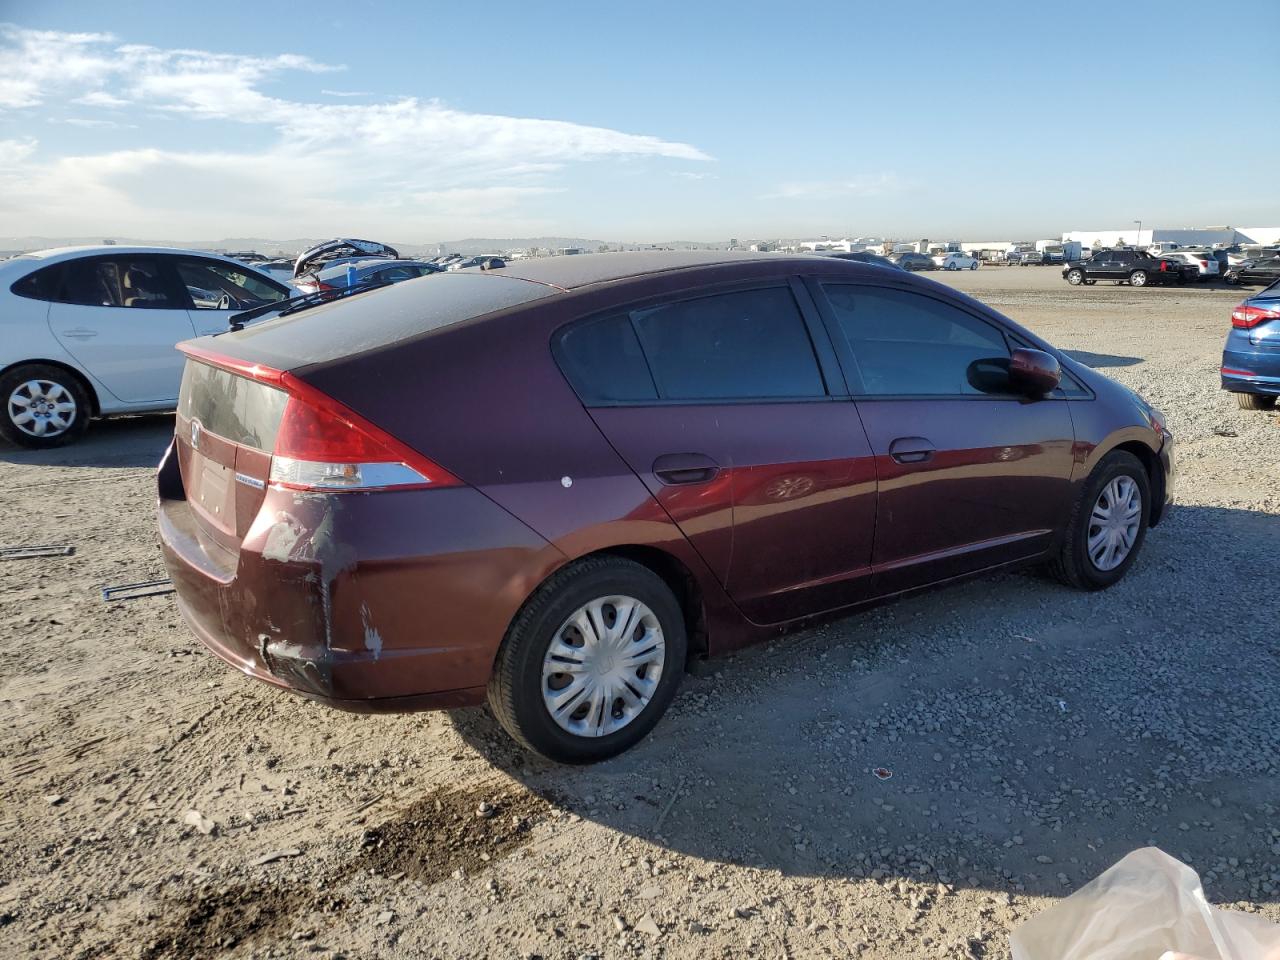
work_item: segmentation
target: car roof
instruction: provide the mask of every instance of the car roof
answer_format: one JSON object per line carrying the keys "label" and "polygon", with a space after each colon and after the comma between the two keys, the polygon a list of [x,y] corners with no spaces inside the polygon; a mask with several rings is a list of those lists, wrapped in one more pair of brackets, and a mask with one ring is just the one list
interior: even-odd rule
{"label": "car roof", "polygon": [[[792,255],[738,251],[645,251],[598,254],[569,255],[508,261],[506,266],[490,272],[543,284],[566,290],[662,272],[746,261],[775,261]],[[793,259],[812,259],[797,254]]]}

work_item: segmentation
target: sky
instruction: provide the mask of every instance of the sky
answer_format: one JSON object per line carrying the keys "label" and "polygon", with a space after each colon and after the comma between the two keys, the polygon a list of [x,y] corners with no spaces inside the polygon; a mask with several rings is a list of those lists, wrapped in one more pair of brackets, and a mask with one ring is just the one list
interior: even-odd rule
{"label": "sky", "polygon": [[157,239],[360,236],[402,242],[555,235],[644,242],[850,235],[1000,239],[1054,236],[1075,228],[1280,224],[1280,132],[1270,100],[1280,25],[1280,3],[1250,4],[1245,17],[1207,18],[1203,1],[1103,5],[1096,16],[1054,5],[1018,2],[804,3],[763,2],[461,3],[309,0],[305,3],[0,0],[0,236],[115,236]]}

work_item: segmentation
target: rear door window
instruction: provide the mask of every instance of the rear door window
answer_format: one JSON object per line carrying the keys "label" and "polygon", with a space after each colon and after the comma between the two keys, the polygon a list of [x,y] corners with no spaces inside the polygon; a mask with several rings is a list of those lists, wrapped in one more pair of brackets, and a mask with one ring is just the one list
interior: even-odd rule
{"label": "rear door window", "polygon": [[1000,329],[940,300],[907,291],[849,285],[823,284],[823,289],[839,329],[860,376],[863,396],[961,396],[1009,392],[1007,382],[1009,347]]}
{"label": "rear door window", "polygon": [[555,352],[562,369],[586,404],[657,401],[700,402],[820,398],[828,395],[806,324],[789,287],[778,287],[730,292],[646,306],[572,326],[558,338]]}
{"label": "rear door window", "polygon": [[726,293],[632,310],[631,317],[653,375],[659,396],[667,400],[732,400],[824,397],[827,393],[804,319],[789,287],[777,287]]}

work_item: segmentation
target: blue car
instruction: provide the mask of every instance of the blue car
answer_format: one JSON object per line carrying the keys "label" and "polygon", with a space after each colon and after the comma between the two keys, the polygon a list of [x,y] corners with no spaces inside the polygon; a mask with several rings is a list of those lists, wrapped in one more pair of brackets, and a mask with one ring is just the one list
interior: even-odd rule
{"label": "blue car", "polygon": [[396,282],[442,271],[439,266],[416,260],[377,258],[367,259],[342,259],[331,265],[295,279],[293,285],[301,294],[309,294],[324,290],[341,289],[351,285],[351,277],[355,283],[380,282]]}
{"label": "blue car", "polygon": [[1225,342],[1221,371],[1221,387],[1236,394],[1240,408],[1251,410],[1274,409],[1280,394],[1280,279],[1245,301],[1232,311],[1232,327]]}

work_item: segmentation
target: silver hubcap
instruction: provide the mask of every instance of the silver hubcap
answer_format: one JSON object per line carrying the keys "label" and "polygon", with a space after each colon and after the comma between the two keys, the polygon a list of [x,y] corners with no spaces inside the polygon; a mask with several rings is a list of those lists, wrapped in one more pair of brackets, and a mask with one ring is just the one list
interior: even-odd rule
{"label": "silver hubcap", "polygon": [[1142,499],[1140,489],[1133,479],[1127,476],[1120,476],[1111,481],[1100,494],[1091,512],[1088,534],[1088,554],[1095,567],[1102,571],[1109,571],[1120,565],[1131,552],[1140,528],[1142,509]]}
{"label": "silver hubcap", "polygon": [[658,618],[646,604],[627,596],[607,596],[591,601],[572,614],[554,634],[543,661],[542,684],[544,704],[555,722],[564,730],[581,737],[601,737],[615,732],[629,724],[644,711],[658,686],[665,661],[665,640]]}
{"label": "silver hubcap", "polygon": [[77,407],[73,396],[66,388],[56,382],[45,380],[31,380],[18,385],[8,397],[8,414],[13,424],[24,433],[34,437],[53,437],[65,432],[72,424],[76,417]]}

